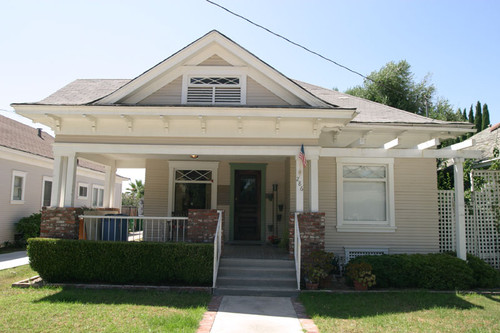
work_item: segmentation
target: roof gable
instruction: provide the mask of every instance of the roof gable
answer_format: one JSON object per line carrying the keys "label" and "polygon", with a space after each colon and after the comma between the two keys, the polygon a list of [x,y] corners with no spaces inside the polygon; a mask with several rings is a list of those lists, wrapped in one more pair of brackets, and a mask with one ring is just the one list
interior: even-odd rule
{"label": "roof gable", "polygon": [[330,104],[313,95],[243,48],[239,45],[217,31],[213,30],[160,63],[114,91],[93,102],[99,105],[122,104],[136,104],[142,101],[180,77],[190,74],[203,75],[228,75],[243,74],[253,79],[280,99],[285,101],[287,105],[305,105],[315,107],[333,107]]}

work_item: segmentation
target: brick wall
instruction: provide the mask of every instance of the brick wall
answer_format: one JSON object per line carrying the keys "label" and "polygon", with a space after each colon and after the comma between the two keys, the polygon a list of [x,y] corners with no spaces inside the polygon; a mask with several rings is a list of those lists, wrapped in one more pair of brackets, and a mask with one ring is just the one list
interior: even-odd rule
{"label": "brick wall", "polygon": [[[325,250],[325,213],[318,212],[316,213],[300,213],[298,216],[302,248],[301,246],[302,261],[307,263],[310,253],[316,250]],[[289,237],[290,243],[289,252],[290,258],[293,258],[294,248],[294,232],[295,214],[291,213],[289,217]]]}
{"label": "brick wall", "polygon": [[[218,214],[217,210],[197,209],[190,209],[188,213],[187,234],[187,241],[190,242],[202,243],[213,242],[217,226],[218,218]],[[224,212],[222,212],[222,222],[221,226],[222,230],[222,238],[223,240]]]}
{"label": "brick wall", "polygon": [[[79,207],[42,207],[42,214],[40,230],[40,237],[45,238],[77,239],[79,238],[79,215],[83,215],[84,213],[83,209]],[[94,211],[114,211],[119,212],[119,209],[115,208],[95,208]]]}

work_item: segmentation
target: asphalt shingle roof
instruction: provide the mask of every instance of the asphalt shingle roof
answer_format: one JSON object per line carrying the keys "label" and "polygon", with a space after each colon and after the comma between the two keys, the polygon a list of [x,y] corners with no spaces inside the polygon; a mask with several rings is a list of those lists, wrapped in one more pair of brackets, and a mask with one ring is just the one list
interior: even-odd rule
{"label": "asphalt shingle roof", "polygon": [[464,149],[471,150],[481,150],[482,154],[479,160],[488,160],[494,157],[493,154],[493,150],[495,147],[500,148],[500,123],[497,124],[485,129],[471,137],[475,142],[475,146],[467,148]]}

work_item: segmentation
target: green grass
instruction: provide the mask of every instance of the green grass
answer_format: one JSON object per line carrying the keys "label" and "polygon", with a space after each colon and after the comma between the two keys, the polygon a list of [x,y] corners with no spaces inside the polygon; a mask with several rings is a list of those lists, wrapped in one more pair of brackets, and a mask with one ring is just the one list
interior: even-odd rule
{"label": "green grass", "polygon": [[0,271],[0,332],[16,332],[20,331],[41,332],[146,332],[195,332],[210,300],[210,295],[203,293],[183,293],[148,291],[102,290],[88,290],[68,288],[34,288],[24,289],[12,288],[11,283],[37,274],[27,265],[15,268]]}
{"label": "green grass", "polygon": [[500,332],[500,295],[495,296],[474,294],[445,294],[425,292],[389,292],[385,293],[365,293],[343,294],[313,293],[302,293],[300,299],[306,309],[307,313],[314,321],[321,332]]}

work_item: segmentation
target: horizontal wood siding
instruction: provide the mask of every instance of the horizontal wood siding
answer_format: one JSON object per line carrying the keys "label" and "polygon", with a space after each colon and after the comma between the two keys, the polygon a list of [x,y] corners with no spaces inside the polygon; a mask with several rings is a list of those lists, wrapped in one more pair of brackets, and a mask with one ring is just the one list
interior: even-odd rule
{"label": "horizontal wood siding", "polygon": [[199,64],[199,66],[232,66],[232,65],[218,55],[215,54],[208,58]]}
{"label": "horizontal wood siding", "polygon": [[181,104],[182,84],[182,77],[178,77],[178,78],[161,88],[155,92],[138,103],[140,105],[177,105]]}
{"label": "horizontal wood siding", "polygon": [[344,247],[358,247],[389,248],[389,253],[420,253],[437,252],[439,248],[438,239],[438,221],[437,198],[436,167],[435,159],[395,159],[394,165],[395,215],[397,231],[393,232],[375,233],[353,233],[336,231],[336,163],[334,158],[321,158],[319,164],[320,169],[319,182],[320,211],[326,213],[326,237],[325,245],[326,249],[340,255],[344,255]]}
{"label": "horizontal wood siding", "polygon": [[168,161],[148,159],[146,162],[145,189],[144,200],[144,216],[168,216],[172,215],[168,211],[168,194],[169,170]]}
{"label": "horizontal wood siding", "polygon": [[264,105],[268,106],[291,105],[285,101],[260,84],[256,81],[250,77],[247,77],[247,105]]}

